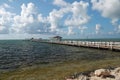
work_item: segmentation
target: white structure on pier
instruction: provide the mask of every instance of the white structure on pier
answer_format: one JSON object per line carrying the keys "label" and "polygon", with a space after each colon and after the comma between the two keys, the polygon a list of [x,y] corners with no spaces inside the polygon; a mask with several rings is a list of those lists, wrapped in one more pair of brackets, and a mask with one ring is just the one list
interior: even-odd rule
{"label": "white structure on pier", "polygon": [[55,37],[50,37],[50,41],[56,41],[54,42],[58,41],[61,41],[62,39],[62,37],[60,36],[53,36]]}

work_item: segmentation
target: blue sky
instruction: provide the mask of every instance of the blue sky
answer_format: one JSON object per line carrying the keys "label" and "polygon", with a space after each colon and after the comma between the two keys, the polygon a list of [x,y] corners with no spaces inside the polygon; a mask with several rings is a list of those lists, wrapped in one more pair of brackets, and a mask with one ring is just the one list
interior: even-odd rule
{"label": "blue sky", "polygon": [[37,38],[47,38],[52,36],[59,35],[63,37],[64,38],[82,38],[120,38],[120,0],[0,0],[0,39],[22,39],[34,37]]}

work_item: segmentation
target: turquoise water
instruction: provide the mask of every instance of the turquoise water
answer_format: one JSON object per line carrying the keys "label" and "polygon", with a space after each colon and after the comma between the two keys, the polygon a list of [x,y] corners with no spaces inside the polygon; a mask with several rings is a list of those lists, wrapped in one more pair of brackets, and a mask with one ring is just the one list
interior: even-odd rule
{"label": "turquoise water", "polygon": [[1,40],[0,43],[0,70],[14,70],[18,68],[21,68],[27,66],[40,65],[44,65],[49,64],[58,63],[66,61],[80,60],[89,60],[91,61],[105,59],[109,58],[120,57],[120,53],[119,52],[115,52],[104,50],[90,49],[86,48],[76,47],[61,45],[51,44],[36,42],[27,41],[19,40]]}

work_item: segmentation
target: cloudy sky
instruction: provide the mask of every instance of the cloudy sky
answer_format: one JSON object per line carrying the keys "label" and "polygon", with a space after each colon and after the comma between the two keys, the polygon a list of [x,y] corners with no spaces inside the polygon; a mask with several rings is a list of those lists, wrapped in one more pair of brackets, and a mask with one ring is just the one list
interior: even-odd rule
{"label": "cloudy sky", "polygon": [[120,0],[0,0],[0,39],[21,39],[33,37],[38,38],[47,38],[51,36],[59,35],[65,38],[112,38],[120,38]]}

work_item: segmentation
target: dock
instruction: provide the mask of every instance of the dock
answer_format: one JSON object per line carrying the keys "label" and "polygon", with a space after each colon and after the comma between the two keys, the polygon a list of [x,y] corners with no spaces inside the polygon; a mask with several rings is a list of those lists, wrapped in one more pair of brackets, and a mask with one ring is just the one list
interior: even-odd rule
{"label": "dock", "polygon": [[70,41],[66,40],[68,41],[43,41],[41,42],[52,44],[57,44],[62,45],[73,46],[80,47],[91,48],[102,49],[109,50],[120,51],[120,42],[106,42],[100,41],[102,42],[98,41],[100,42],[86,41]]}

